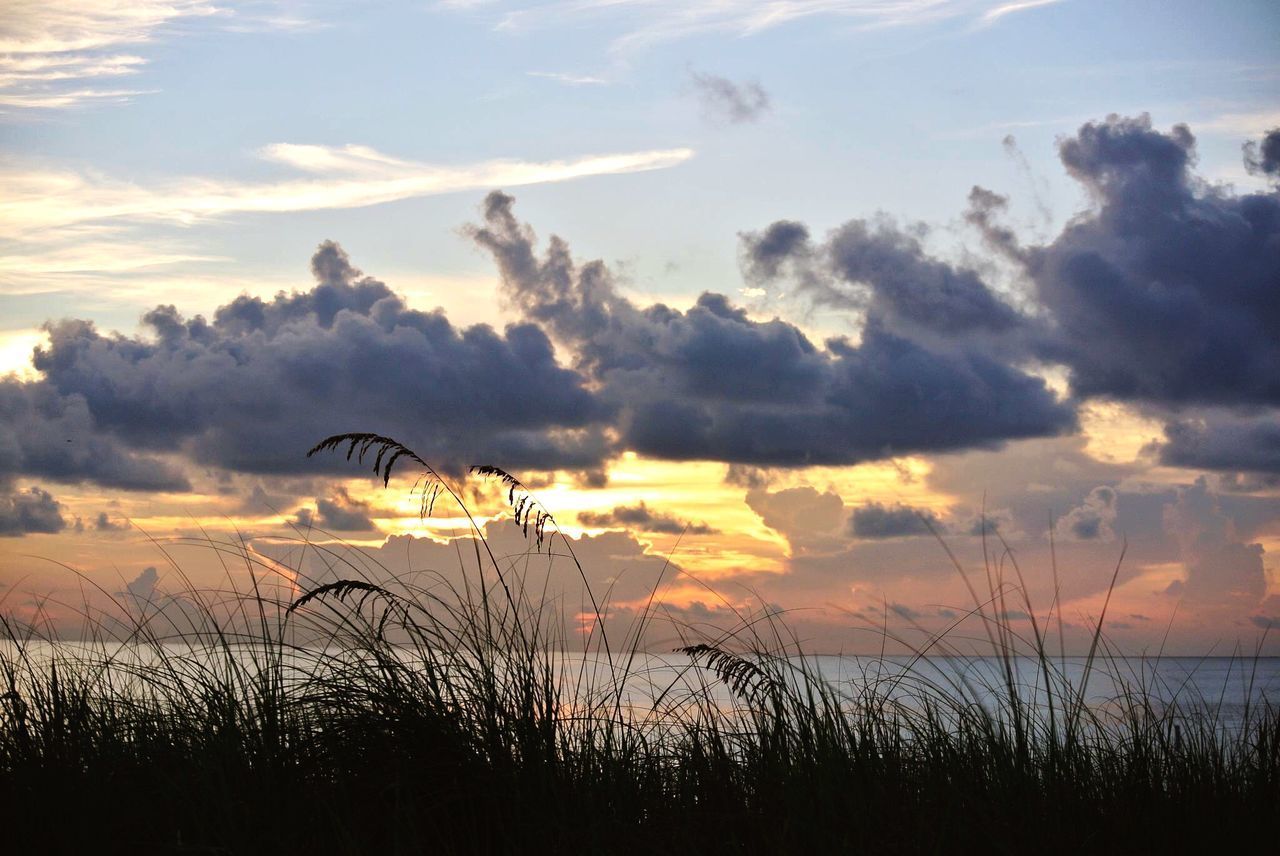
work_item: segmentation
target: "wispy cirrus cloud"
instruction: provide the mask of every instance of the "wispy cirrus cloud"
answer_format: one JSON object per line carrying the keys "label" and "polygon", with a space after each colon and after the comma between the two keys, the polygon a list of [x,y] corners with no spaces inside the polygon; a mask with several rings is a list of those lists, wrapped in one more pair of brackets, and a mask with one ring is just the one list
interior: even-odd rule
{"label": "wispy cirrus cloud", "polygon": [[219,28],[233,32],[256,32],[266,30],[296,31],[317,26],[316,22],[297,14],[284,4],[265,0],[229,0],[220,4],[204,0],[6,0],[0,22],[0,113],[67,109],[91,104],[120,102],[155,90],[101,86],[102,82],[139,73],[148,61],[138,53],[146,45],[173,35],[202,19],[217,19]]}
{"label": "wispy cirrus cloud", "polygon": [[6,274],[19,272],[34,275],[90,273],[123,273],[193,261],[219,261],[222,257],[194,254],[184,251],[167,249],[153,241],[134,244],[117,240],[107,240],[105,235],[95,240],[83,241],[68,235],[70,243],[57,242],[54,247],[46,249],[36,245],[24,253],[6,253],[0,257],[0,283],[7,283]]}
{"label": "wispy cirrus cloud", "polygon": [[991,25],[1000,19],[1012,14],[1037,8],[1057,4],[1063,0],[1015,0],[1015,2],[1006,2],[988,10],[981,15],[979,22],[983,25]]}
{"label": "wispy cirrus cloud", "polygon": [[109,221],[152,221],[188,224],[228,215],[248,213],[275,213],[363,207],[398,200],[467,190],[558,182],[582,177],[636,172],[673,167],[693,157],[692,149],[682,148],[595,155],[555,161],[493,160],[466,165],[440,166],[393,157],[362,145],[330,146],[279,143],[262,148],[259,156],[303,174],[299,177],[253,182],[193,176],[164,179],[148,185],[128,182],[89,172],[61,169],[37,169],[11,163],[0,167],[0,238],[28,240],[48,230]]}
{"label": "wispy cirrus cloud", "polygon": [[[481,9],[493,6],[498,12],[497,28],[511,30],[549,27],[570,18],[590,18],[605,22],[619,19],[622,32],[611,43],[612,50],[623,53],[657,43],[716,32],[739,36],[751,35],[808,18],[827,17],[844,19],[861,28],[874,28],[923,25],[949,20],[970,21],[979,26],[989,25],[1009,15],[1054,3],[1062,0],[861,0],[562,0],[519,4],[484,4]],[[443,4],[446,9],[461,6],[471,12],[478,4]]]}
{"label": "wispy cirrus cloud", "polygon": [[599,85],[607,85],[609,81],[605,78],[599,76],[558,72],[536,71],[527,71],[526,76],[550,80],[570,86]]}
{"label": "wispy cirrus cloud", "polygon": [[0,24],[0,54],[21,56],[69,54],[149,41],[159,27],[185,17],[216,15],[219,8],[206,0],[10,0],[6,5],[5,23]]}
{"label": "wispy cirrus cloud", "polygon": [[0,24],[0,110],[61,109],[93,102],[120,101],[140,93],[135,90],[114,87],[103,89],[95,85],[98,81],[134,74],[146,63],[145,58],[124,50],[155,40],[162,32],[183,20],[216,15],[222,10],[206,0],[9,0]]}

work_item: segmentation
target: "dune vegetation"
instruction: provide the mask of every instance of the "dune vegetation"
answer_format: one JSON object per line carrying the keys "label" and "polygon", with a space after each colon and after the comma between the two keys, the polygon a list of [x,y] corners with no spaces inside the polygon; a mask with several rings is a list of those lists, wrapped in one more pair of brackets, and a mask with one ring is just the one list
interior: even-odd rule
{"label": "dune vegetation", "polygon": [[[0,832],[10,853],[582,853],[973,852],[1119,853],[1184,852],[1273,840],[1280,804],[1280,707],[1246,703],[1241,722],[1225,727],[1212,703],[1155,692],[1108,647],[1102,615],[1082,670],[1069,670],[1053,642],[1053,616],[1019,600],[1026,587],[990,575],[967,617],[987,636],[995,679],[981,687],[895,666],[850,683],[829,680],[788,631],[785,617],[764,609],[713,636],[688,637],[678,652],[644,652],[645,624],[662,619],[646,609],[622,639],[605,635],[603,621],[589,622],[578,639],[567,639],[555,597],[520,575],[521,562],[489,553],[481,526],[470,539],[478,572],[459,586],[428,578],[379,576],[343,550],[319,546],[334,573],[323,580],[287,579],[240,541],[207,543],[255,581],[248,591],[184,591],[182,606],[117,595],[111,614],[86,610],[84,639],[58,640],[43,622],[5,618],[0,646]],[[419,466],[423,511],[462,496],[424,460],[388,437],[343,434],[315,447],[372,466],[387,485],[397,465]],[[475,475],[500,480],[532,554],[576,562],[549,512],[510,474],[487,466]],[[1036,617],[1028,639],[1001,620],[1012,603]],[[1089,700],[1090,675],[1105,671],[1115,693],[1103,706]],[[957,653],[944,635],[921,646],[920,657]],[[609,609],[603,593],[589,593],[596,618]]]}

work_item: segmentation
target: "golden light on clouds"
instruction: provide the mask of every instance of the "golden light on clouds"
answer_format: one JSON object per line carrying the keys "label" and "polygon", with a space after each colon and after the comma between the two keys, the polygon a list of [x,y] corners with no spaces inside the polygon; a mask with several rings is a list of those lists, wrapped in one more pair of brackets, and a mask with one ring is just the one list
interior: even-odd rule
{"label": "golden light on clouds", "polygon": [[1141,459],[1145,446],[1163,437],[1162,423],[1157,420],[1144,416],[1131,406],[1118,402],[1090,401],[1080,408],[1081,427],[1086,440],[1085,451],[1095,459],[1111,463],[1131,463]]}
{"label": "golden light on clouds", "polygon": [[40,374],[31,366],[32,352],[37,346],[47,343],[48,337],[44,330],[34,329],[22,330],[0,331],[0,377],[12,373],[22,380],[36,380]]}

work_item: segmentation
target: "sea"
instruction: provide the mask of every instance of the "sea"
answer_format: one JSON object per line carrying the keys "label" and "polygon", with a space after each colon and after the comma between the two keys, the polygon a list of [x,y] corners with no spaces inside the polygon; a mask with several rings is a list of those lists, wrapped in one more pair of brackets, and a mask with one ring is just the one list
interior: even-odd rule
{"label": "sea", "polygon": [[[1123,726],[1137,705],[1167,723],[1207,724],[1220,733],[1238,733],[1265,711],[1280,708],[1280,657],[1249,656],[1153,657],[1053,656],[1044,661],[1030,656],[813,656],[771,659],[766,670],[796,688],[816,678],[847,706],[855,707],[871,695],[919,710],[931,702],[951,710],[985,711],[997,718],[1008,713],[1013,698],[1041,722],[1062,718],[1063,710],[1080,704],[1092,721]],[[614,696],[633,719],[653,721],[709,702],[725,712],[746,709],[755,683],[752,678],[736,689],[726,684],[704,658],[681,653],[642,653],[607,656],[600,653],[553,652],[545,655],[568,700]],[[227,665],[228,651],[237,668],[249,674],[264,664],[262,645],[196,647],[186,644],[139,646],[34,641],[22,645],[0,640],[0,680],[12,673],[36,675],[53,663],[109,683],[117,691],[129,681],[120,679],[165,662],[186,664],[170,675],[209,673]],[[318,663],[347,661],[358,653],[334,648],[296,649],[284,652],[285,671],[299,682],[316,673]],[[405,647],[398,653],[408,665],[421,654]],[[101,668],[107,653],[115,675]]]}

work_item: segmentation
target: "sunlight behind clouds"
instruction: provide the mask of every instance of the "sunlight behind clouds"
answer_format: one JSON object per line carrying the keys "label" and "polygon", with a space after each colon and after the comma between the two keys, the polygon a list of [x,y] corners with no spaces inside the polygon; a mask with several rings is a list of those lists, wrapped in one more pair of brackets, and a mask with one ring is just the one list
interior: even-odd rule
{"label": "sunlight behind clouds", "polygon": [[21,380],[30,381],[39,378],[39,373],[31,366],[32,352],[38,346],[45,345],[48,341],[48,334],[42,330],[20,330],[0,331],[0,377],[13,373]]}

